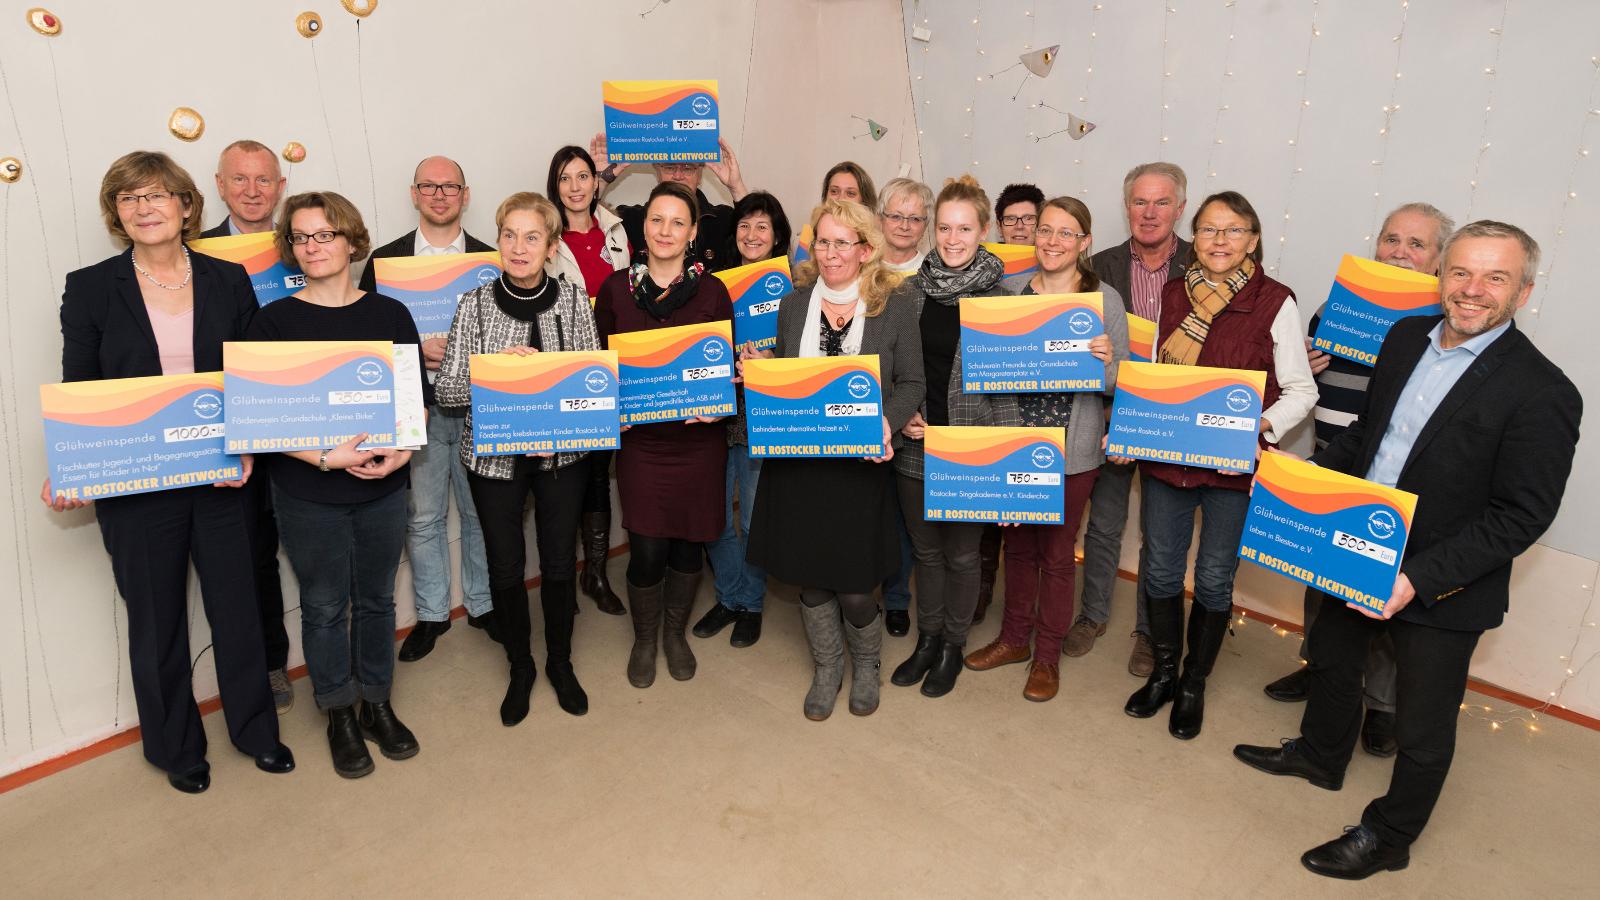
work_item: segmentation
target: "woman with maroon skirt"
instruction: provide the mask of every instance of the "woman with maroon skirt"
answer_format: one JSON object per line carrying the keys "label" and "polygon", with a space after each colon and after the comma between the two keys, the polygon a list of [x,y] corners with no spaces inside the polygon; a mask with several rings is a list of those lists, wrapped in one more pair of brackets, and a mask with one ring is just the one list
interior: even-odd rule
{"label": "woman with maroon skirt", "polygon": [[[658,632],[665,626],[660,645],[673,679],[692,679],[697,664],[684,635],[701,576],[704,543],[715,540],[723,530],[726,429],[707,426],[724,418],[697,417],[684,421],[638,425],[625,430],[616,459],[619,495],[630,543],[627,589],[636,638],[627,667],[630,684],[643,689],[654,683]],[[705,271],[702,263],[687,261],[687,247],[696,236],[700,212],[694,194],[679,183],[663,182],[652,191],[645,210],[646,261],[614,273],[601,285],[594,311],[599,336],[609,341],[610,335],[732,319],[732,302],[722,282]]]}

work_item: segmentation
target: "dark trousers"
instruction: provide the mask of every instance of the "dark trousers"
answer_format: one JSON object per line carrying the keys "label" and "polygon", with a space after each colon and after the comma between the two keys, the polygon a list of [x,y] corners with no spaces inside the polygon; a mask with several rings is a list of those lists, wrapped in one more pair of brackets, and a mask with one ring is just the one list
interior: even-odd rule
{"label": "dark trousers", "polygon": [[[469,472],[469,485],[482,529],[495,616],[511,668],[531,668],[531,618],[526,583],[526,546],[524,534],[524,509],[530,493],[533,500],[536,544],[544,593],[549,595],[556,584],[572,584],[576,570],[576,534],[591,482],[591,459],[586,456],[570,466],[550,471],[539,471],[539,458],[518,457],[510,480],[490,479]],[[551,623],[547,621],[547,649],[553,639],[570,641],[570,623],[567,635],[550,635]]]}
{"label": "dark trousers", "polygon": [[1358,742],[1363,715],[1363,671],[1374,636],[1386,633],[1393,641],[1396,660],[1396,739],[1399,746],[1388,793],[1368,804],[1361,819],[1384,843],[1399,847],[1409,846],[1422,832],[1440,795],[1453,756],[1458,712],[1465,693],[1470,660],[1482,632],[1445,630],[1396,619],[1386,621],[1369,618],[1324,593],[1315,628],[1311,633],[1310,696],[1301,724],[1303,751],[1316,763],[1343,773]]}
{"label": "dark trousers", "polygon": [[284,600],[282,591],[278,553],[279,537],[275,514],[271,499],[270,479],[263,472],[257,477],[253,477],[243,489],[250,501],[251,539],[255,579],[267,670],[286,669],[290,644],[284,621]]}
{"label": "dark trousers", "polygon": [[252,756],[271,750],[278,743],[278,723],[268,682],[250,561],[249,499],[240,489],[197,487],[108,499],[95,504],[105,547],[111,556],[115,581],[127,607],[130,670],[146,759],[170,773],[182,773],[205,760],[207,741],[193,693],[187,607],[188,572],[191,559],[199,577],[204,608],[211,628],[213,653],[225,718],[232,744]]}
{"label": "dark trousers", "polygon": [[924,483],[922,479],[896,475],[902,509],[915,554],[917,627],[920,634],[942,635],[947,644],[964,646],[976,608],[979,579],[979,549],[983,525],[957,522],[929,522],[924,519]]}

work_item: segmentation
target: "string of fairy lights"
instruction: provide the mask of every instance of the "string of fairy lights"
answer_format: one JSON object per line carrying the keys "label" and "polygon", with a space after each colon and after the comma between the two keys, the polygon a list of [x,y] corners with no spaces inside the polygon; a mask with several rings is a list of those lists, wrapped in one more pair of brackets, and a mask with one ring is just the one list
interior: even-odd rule
{"label": "string of fairy lights", "polygon": [[1477,150],[1474,160],[1473,175],[1469,182],[1469,191],[1465,221],[1472,221],[1483,162],[1492,147],[1489,136],[1495,100],[1495,90],[1506,21],[1509,12],[1510,0],[1504,0],[1499,24],[1489,30],[1493,40],[1494,50],[1492,62],[1482,70],[1487,82],[1484,115]]}
{"label": "string of fairy lights", "polygon": [[1157,160],[1166,160],[1166,146],[1169,141],[1166,125],[1166,114],[1170,107],[1168,100],[1168,84],[1172,76],[1169,52],[1169,32],[1170,24],[1177,11],[1173,6],[1163,3],[1163,9],[1161,35],[1161,76],[1159,80],[1159,101],[1158,124],[1159,144],[1156,155]]}
{"label": "string of fairy lights", "polygon": [[[1577,182],[1581,169],[1590,156],[1589,137],[1590,129],[1600,117],[1600,56],[1591,56],[1590,61],[1592,72],[1576,148],[1573,154],[1563,193],[1555,227],[1555,235],[1544,270],[1537,272],[1541,288],[1549,283],[1564,248],[1569,212],[1578,195],[1576,191]],[[1538,317],[1541,304],[1535,304],[1528,308],[1531,315]],[[1538,331],[1536,322],[1533,331]]]}
{"label": "string of fairy lights", "polygon": [[1320,8],[1320,0],[1312,0],[1310,22],[1306,43],[1305,62],[1295,71],[1301,87],[1300,98],[1295,113],[1295,123],[1293,135],[1289,140],[1290,154],[1290,169],[1284,194],[1285,200],[1282,229],[1278,241],[1278,250],[1273,264],[1268,267],[1268,272],[1275,275],[1279,273],[1289,233],[1292,206],[1297,178],[1303,171],[1299,158],[1305,111],[1310,106],[1309,91],[1309,77],[1316,41],[1321,34],[1318,19]]}
{"label": "string of fairy lights", "polygon": [[[1403,75],[1401,65],[1403,54],[1405,33],[1409,15],[1409,0],[1401,0],[1401,17],[1398,30],[1392,41],[1395,46],[1394,69],[1390,84],[1388,102],[1382,107],[1383,123],[1379,130],[1379,149],[1371,164],[1374,171],[1374,183],[1372,209],[1369,221],[1375,227],[1382,227],[1379,220],[1384,168],[1387,161],[1389,142],[1395,115],[1399,111],[1398,92]],[[1363,244],[1370,244],[1374,236],[1369,233],[1362,238]]]}
{"label": "string of fairy lights", "polygon": [[1222,63],[1222,73],[1217,93],[1219,103],[1214,114],[1212,139],[1208,146],[1207,157],[1205,169],[1208,192],[1217,176],[1215,163],[1216,148],[1224,143],[1221,129],[1223,115],[1231,108],[1227,102],[1228,92],[1227,88],[1233,76],[1232,65],[1232,55],[1235,44],[1235,27],[1237,12],[1237,0],[1225,0],[1224,7],[1227,11],[1227,41],[1224,47]]}

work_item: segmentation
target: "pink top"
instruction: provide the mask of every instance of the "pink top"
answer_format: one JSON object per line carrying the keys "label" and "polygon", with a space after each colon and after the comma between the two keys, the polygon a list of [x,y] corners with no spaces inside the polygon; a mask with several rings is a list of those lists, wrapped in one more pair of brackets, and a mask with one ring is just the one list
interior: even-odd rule
{"label": "pink top", "polygon": [[146,308],[156,339],[163,375],[194,374],[193,329],[194,325],[193,306],[177,315],[168,314],[147,303]]}

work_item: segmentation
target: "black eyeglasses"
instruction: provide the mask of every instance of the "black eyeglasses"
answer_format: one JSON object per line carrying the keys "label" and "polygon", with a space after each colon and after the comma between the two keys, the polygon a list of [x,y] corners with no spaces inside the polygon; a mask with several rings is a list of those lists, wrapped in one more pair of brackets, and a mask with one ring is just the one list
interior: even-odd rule
{"label": "black eyeglasses", "polygon": [[305,244],[309,241],[314,241],[319,244],[326,244],[343,235],[343,232],[328,230],[309,233],[291,232],[289,236],[290,243],[297,246]]}
{"label": "black eyeglasses", "polygon": [[1001,217],[1000,221],[1003,226],[1008,227],[1019,225],[1033,226],[1038,220],[1038,215],[1006,215]]}
{"label": "black eyeglasses", "polygon": [[440,184],[428,183],[418,183],[413,186],[420,194],[431,197],[440,192],[446,197],[456,197],[464,190],[464,185],[456,183],[444,183]]}

